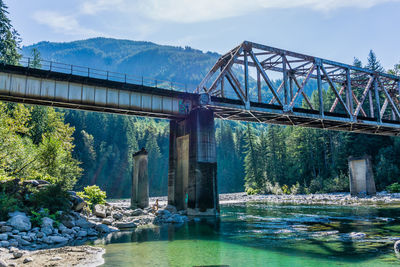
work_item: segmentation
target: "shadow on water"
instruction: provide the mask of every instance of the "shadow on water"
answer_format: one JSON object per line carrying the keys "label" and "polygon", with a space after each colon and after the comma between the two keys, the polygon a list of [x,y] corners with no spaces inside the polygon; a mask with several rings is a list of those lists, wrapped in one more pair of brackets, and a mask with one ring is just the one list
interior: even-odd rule
{"label": "shadow on water", "polygon": [[[268,205],[264,203],[249,203],[240,205],[228,205],[222,206],[221,218],[215,219],[206,219],[181,225],[166,225],[154,228],[144,228],[133,231],[119,232],[111,235],[104,239],[104,244],[130,243],[134,242],[138,243],[160,241],[195,240],[224,242],[249,247],[255,249],[275,252],[289,256],[338,260],[342,262],[361,263],[381,256],[386,253],[392,253],[392,244],[388,239],[386,243],[378,239],[399,235],[400,231],[399,221],[400,215],[400,209],[393,209],[370,207],[309,206],[283,205]],[[366,238],[351,237],[349,233],[360,233],[365,234]]]}

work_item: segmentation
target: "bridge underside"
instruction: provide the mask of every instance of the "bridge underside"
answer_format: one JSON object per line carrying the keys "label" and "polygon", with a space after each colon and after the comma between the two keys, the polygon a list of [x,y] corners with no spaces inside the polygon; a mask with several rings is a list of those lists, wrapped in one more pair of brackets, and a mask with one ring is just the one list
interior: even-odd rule
{"label": "bridge underside", "polygon": [[263,104],[255,102],[250,102],[250,110],[237,109],[237,101],[233,100],[228,101],[219,99],[212,97],[212,102],[207,107],[214,111],[215,117],[225,120],[248,121],[248,122],[274,124],[280,125],[295,126],[350,132],[391,136],[400,136],[400,122],[387,120],[382,119],[382,123],[377,124],[375,120],[367,117],[360,116],[354,121],[339,113],[326,112],[323,118],[319,115],[318,111],[299,108],[294,108],[292,112],[285,112],[275,105]]}

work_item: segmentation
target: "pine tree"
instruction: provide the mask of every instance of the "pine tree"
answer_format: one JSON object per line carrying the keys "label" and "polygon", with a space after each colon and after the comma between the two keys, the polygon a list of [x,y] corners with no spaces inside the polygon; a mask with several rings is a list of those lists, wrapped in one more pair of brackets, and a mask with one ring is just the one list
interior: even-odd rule
{"label": "pine tree", "polygon": [[8,8],[5,4],[3,0],[0,0],[0,57],[0,61],[7,64],[18,64],[19,60],[22,56],[17,52],[20,48],[20,44],[21,40],[17,31],[13,27],[9,18],[8,17]]}
{"label": "pine tree", "polygon": [[368,62],[366,66],[365,67],[373,71],[382,72],[384,72],[384,70],[379,61],[378,61],[376,56],[372,49],[370,51],[367,60]]}

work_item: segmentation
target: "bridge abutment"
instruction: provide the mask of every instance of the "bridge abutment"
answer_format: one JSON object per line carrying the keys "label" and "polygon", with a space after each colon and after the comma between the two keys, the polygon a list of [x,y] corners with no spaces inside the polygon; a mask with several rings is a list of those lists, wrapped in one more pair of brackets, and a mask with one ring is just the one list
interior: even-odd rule
{"label": "bridge abutment", "polygon": [[170,120],[170,127],[169,169],[168,186],[168,204],[176,206],[178,210],[187,210],[188,215],[197,215],[214,216],[219,214],[219,206],[217,186],[217,172],[216,149],[214,121],[214,115],[212,111],[203,107],[199,107],[192,110],[186,119],[182,120]]}
{"label": "bridge abutment", "polygon": [[350,192],[352,196],[356,196],[375,195],[376,191],[372,166],[371,160],[370,156],[363,156],[361,157],[349,157],[348,162],[349,168],[349,172]]}

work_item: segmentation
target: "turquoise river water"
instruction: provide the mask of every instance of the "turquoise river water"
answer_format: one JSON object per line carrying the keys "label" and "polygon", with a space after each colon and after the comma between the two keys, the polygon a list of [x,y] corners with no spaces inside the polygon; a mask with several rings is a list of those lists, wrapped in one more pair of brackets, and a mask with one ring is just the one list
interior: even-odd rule
{"label": "turquoise river water", "polygon": [[181,225],[170,225],[157,228],[147,228],[124,232],[115,233],[104,240],[102,244],[106,249],[104,266],[243,266],[319,266],[366,266],[400,266],[400,260],[393,251],[394,240],[400,237],[400,207],[359,207],[308,205],[277,205],[265,203],[222,204],[220,220],[206,220],[191,222]]}

